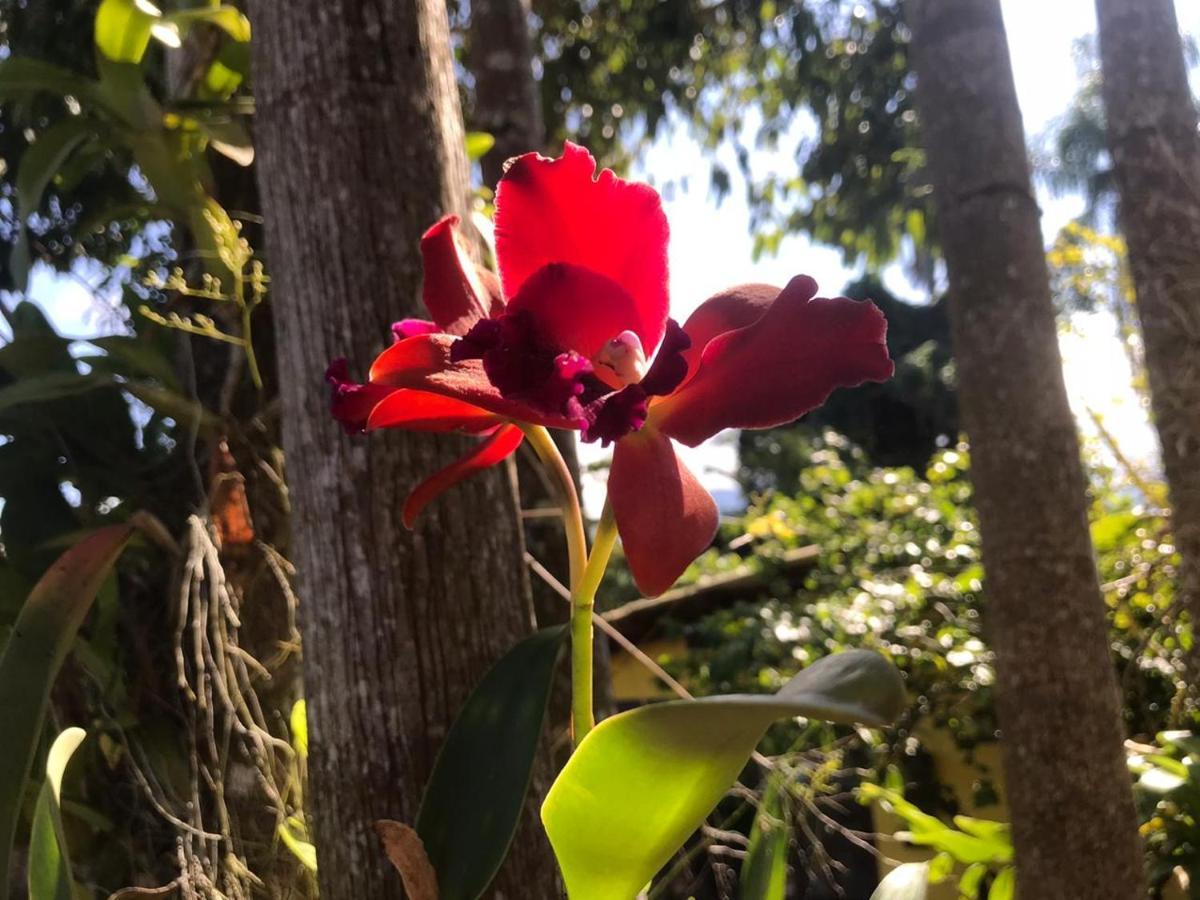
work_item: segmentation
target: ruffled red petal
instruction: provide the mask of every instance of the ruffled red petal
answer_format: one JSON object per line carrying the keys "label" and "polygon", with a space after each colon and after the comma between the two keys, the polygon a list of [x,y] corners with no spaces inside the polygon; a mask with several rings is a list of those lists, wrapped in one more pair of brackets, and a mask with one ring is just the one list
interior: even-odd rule
{"label": "ruffled red petal", "polygon": [[719,524],[718,510],[712,497],[678,458],[669,438],[651,426],[618,440],[614,452],[608,484],[609,497],[627,561],[639,590],[647,596],[656,596],[670,588],[691,562],[710,545]]}
{"label": "ruffled red petal", "polygon": [[446,334],[413,337],[394,344],[377,357],[371,369],[370,378],[372,384],[416,389],[452,398],[510,419],[557,428],[579,428],[579,422],[565,417],[548,415],[522,402],[503,396],[487,376],[480,359],[467,359],[457,362],[451,361],[451,348],[456,340]]}
{"label": "ruffled red petal", "polygon": [[651,422],[679,441],[694,447],[725,428],[767,428],[790,422],[820,405],[834,389],[888,379],[894,371],[886,346],[886,320],[874,304],[843,298],[812,298],[812,279],[794,278],[760,318],[749,326],[717,336],[707,343],[695,375],[674,394],[652,407]]}
{"label": "ruffled red petal", "polygon": [[457,399],[423,391],[403,388],[393,390],[373,407],[367,420],[366,430],[376,430],[386,428],[401,428],[420,431],[445,432],[458,430],[477,432],[494,427],[501,419],[494,413]]}
{"label": "ruffled red petal", "polygon": [[[684,358],[687,362],[689,378],[695,374],[702,354],[709,341],[723,333],[751,325],[763,315],[780,293],[780,288],[771,285],[754,283],[729,288],[707,299],[690,315],[683,326],[683,330],[691,340],[690,347],[684,351]],[[815,296],[817,289],[816,282],[809,279],[812,289],[809,296]]]}
{"label": "ruffled red petal", "polygon": [[[667,254],[668,226],[658,193],[650,185],[622,180],[607,168],[594,177],[596,162],[586,149],[567,142],[558,160],[531,153],[514,159],[500,182],[497,190],[495,223],[496,253],[505,295],[512,299],[532,276],[553,262],[584,268],[619,285],[636,306],[636,315],[604,338],[611,338],[626,328],[637,334],[647,355],[652,354],[662,337],[669,306]],[[565,294],[557,300],[573,312],[574,298]]]}
{"label": "ruffled red petal", "polygon": [[453,335],[465,334],[475,322],[502,310],[503,303],[495,277],[476,265],[462,246],[456,228],[460,221],[457,215],[447,215],[429,228],[420,240],[424,264],[423,301],[440,330]]}
{"label": "ruffled red petal", "polygon": [[525,436],[518,427],[505,424],[466,455],[423,481],[411,492],[404,505],[402,516],[405,526],[411,529],[420,513],[427,505],[444,491],[475,473],[503,461],[515,451]]}
{"label": "ruffled red petal", "polygon": [[579,266],[554,262],[542,268],[528,278],[506,306],[509,313],[528,312],[535,323],[540,338],[560,350],[573,350],[590,360],[612,339],[626,329],[637,332],[631,324],[639,321],[640,312],[635,301],[621,286],[610,278]]}

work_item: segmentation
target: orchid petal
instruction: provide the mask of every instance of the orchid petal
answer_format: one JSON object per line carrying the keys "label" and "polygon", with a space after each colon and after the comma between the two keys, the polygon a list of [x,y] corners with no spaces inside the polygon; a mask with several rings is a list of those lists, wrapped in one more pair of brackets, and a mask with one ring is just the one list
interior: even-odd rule
{"label": "orchid petal", "polygon": [[344,358],[337,358],[326,368],[325,379],[330,386],[330,408],[333,418],[339,422],[347,434],[360,434],[366,430],[368,418],[376,405],[396,389],[384,385],[356,383],[350,379],[348,361]]}
{"label": "orchid petal", "polygon": [[558,428],[578,428],[580,423],[570,418],[546,414],[523,402],[503,396],[487,376],[480,359],[466,359],[455,363],[451,358],[451,349],[457,340],[447,334],[415,336],[394,344],[377,357],[371,369],[372,384],[417,389],[456,399],[506,418]]}
{"label": "orchid petal", "polygon": [[402,516],[405,526],[411,529],[422,510],[433,500],[447,489],[461,482],[474,473],[490,467],[509,457],[518,447],[525,436],[518,426],[504,425],[483,441],[468,454],[424,480],[410,493],[404,505]]}
{"label": "orchid petal", "polygon": [[[686,320],[683,329],[691,340],[691,346],[683,353],[688,366],[688,377],[694,375],[705,347],[714,338],[724,333],[751,325],[763,315],[780,293],[780,288],[771,285],[752,283],[729,288],[705,300]],[[815,296],[817,289],[816,281],[812,281],[810,296]]]}
{"label": "orchid petal", "polygon": [[390,393],[371,410],[366,427],[368,431],[390,428],[435,432],[445,432],[459,430],[477,432],[494,426],[501,420],[496,414],[458,399],[424,391],[409,389],[390,389]]}
{"label": "orchid petal", "polygon": [[[595,176],[596,162],[586,149],[567,142],[561,157],[552,160],[531,152],[512,161],[498,185],[495,218],[496,253],[505,294],[513,298],[534,275],[550,264],[562,263],[588,270],[613,281],[636,305],[636,315],[604,338],[611,338],[626,329],[636,332],[648,357],[660,342],[668,313],[667,222],[658,193],[650,185],[622,180],[607,168]],[[563,295],[557,300],[569,309],[574,307],[573,297]]]}
{"label": "orchid petal", "polygon": [[441,331],[455,335],[465,334],[476,321],[499,312],[503,305],[495,277],[476,265],[467,253],[457,230],[460,218],[449,214],[429,228],[421,238],[421,250],[424,262],[423,301]]}
{"label": "orchid petal", "polygon": [[751,325],[716,336],[706,344],[696,374],[675,393],[654,406],[649,420],[675,439],[693,447],[725,428],[767,428],[790,422],[823,403],[834,389],[887,379],[894,371],[886,346],[886,320],[874,304],[843,298],[813,298],[811,278],[795,277],[763,315]]}
{"label": "orchid petal", "polygon": [[637,586],[647,596],[655,596],[667,590],[683,572],[711,543],[719,523],[718,510],[712,497],[678,458],[669,438],[651,426],[618,440],[614,453],[608,484],[609,496],[625,555]]}
{"label": "orchid petal", "polygon": [[641,340],[645,329],[641,332],[635,327],[640,313],[634,300],[619,284],[608,277],[575,265],[554,262],[542,268],[528,278],[506,306],[509,313],[528,312],[536,323],[540,338],[562,350],[573,350],[590,359],[596,357],[609,341],[626,330],[634,331]]}

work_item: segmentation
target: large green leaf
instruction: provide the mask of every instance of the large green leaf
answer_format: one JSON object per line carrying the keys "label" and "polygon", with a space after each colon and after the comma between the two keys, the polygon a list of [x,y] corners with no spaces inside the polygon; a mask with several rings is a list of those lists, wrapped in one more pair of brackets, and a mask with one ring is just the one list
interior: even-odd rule
{"label": "large green leaf", "polygon": [[51,746],[46,762],[45,777],[38,799],[29,843],[28,886],[30,900],[71,900],[73,892],[68,849],[63,830],[60,810],[62,781],[70,758],[87,735],[82,728],[72,727],[61,732]]}
{"label": "large green leaf", "polygon": [[784,900],[787,888],[788,854],[790,839],[790,828],[785,804],[786,786],[781,775],[770,778],[758,809],[739,877],[739,900]]}
{"label": "large green leaf", "polygon": [[4,727],[0,734],[0,900],[6,900],[10,881],[10,855],[24,788],[40,734],[51,687],[100,586],[133,531],[130,526],[106,526],[62,555],[38,582],[22,607],[10,638],[0,657],[0,708],[3,712]]}
{"label": "large green leaf", "polygon": [[571,900],[629,900],[642,888],[700,824],[733,783],[768,726],[779,718],[802,716],[849,724],[885,725],[899,715],[905,704],[903,685],[897,670],[880,654],[856,650],[825,657],[797,675],[776,694],[723,696],[645,706],[607,719],[586,736],[554,784],[542,808],[542,818],[561,867]]}
{"label": "large green leaf", "polygon": [[96,132],[87,118],[80,116],[69,116],[41,133],[24,154],[16,175],[16,218],[17,231],[10,257],[10,266],[17,288],[25,289],[31,261],[25,222],[29,214],[37,210],[47,186],[62,169],[71,153]]}
{"label": "large green leaf", "polygon": [[559,653],[566,633],[564,626],[558,626],[537,632],[516,645],[488,671],[468,699],[443,744],[422,801],[416,828],[438,877],[439,900],[473,900],[482,895],[507,853],[525,800]]}

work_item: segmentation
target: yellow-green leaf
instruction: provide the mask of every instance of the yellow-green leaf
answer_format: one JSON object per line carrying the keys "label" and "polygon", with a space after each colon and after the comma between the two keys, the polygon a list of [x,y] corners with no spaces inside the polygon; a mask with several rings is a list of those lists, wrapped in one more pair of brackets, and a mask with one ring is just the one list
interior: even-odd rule
{"label": "yellow-green leaf", "polygon": [[66,767],[74,752],[86,737],[86,733],[82,728],[71,727],[60,733],[51,746],[45,766],[45,776],[36,806],[29,845],[28,888],[30,900],[72,900],[73,889],[69,856],[61,819],[61,787]]}
{"label": "yellow-green leaf", "polygon": [[649,705],[606,719],[587,735],[556,780],[542,808],[542,817],[572,900],[628,900],[636,895],[699,825],[733,783],[769,725],[777,719],[802,716],[849,724],[885,725],[898,716],[905,706],[903,686],[897,670],[878,653],[856,650],[825,657],[801,672],[774,695],[737,695]]}

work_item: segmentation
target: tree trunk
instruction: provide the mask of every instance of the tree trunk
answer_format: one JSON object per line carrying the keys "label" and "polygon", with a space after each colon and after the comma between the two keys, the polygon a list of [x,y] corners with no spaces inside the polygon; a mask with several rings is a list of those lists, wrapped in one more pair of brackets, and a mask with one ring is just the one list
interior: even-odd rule
{"label": "tree trunk", "polygon": [[1120,196],[1120,214],[1134,278],[1153,409],[1173,511],[1172,527],[1181,558],[1180,597],[1193,622],[1200,625],[1200,142],[1195,104],[1189,86],[1182,44],[1172,0],[1097,0],[1097,7],[1108,137]]}
{"label": "tree trunk", "polygon": [[533,75],[533,48],[529,26],[530,0],[472,0],[467,51],[468,64],[475,81],[471,121],[474,128],[490,133],[495,139],[495,145],[481,160],[484,183],[494,187],[502,174],[505,160],[527,152],[545,150],[545,131],[537,85]]}
{"label": "tree trunk", "polygon": [[[441,213],[466,209],[467,173],[443,0],[412,0],[383,4],[357,0],[257,0],[253,5],[259,172],[268,231],[288,467],[294,506],[295,557],[304,597],[305,670],[312,743],[310,794],[324,899],[403,897],[398,877],[389,870],[371,827],[380,817],[412,822],[437,749],[462,702],[489,665],[530,629],[532,619],[511,468],[497,468],[456,488],[430,508],[413,534],[399,521],[403,496],[413,483],[463,452],[463,440],[389,432],[358,440],[345,437],[328,417],[322,373],[329,358],[347,354],[362,370],[384,345],[390,321],[419,313],[420,235]],[[545,769],[535,773],[535,789],[508,862],[489,892],[492,896],[550,898],[558,894],[556,869],[534,812],[546,779]]]}
{"label": "tree trunk", "polygon": [[972,477],[982,533],[990,640],[996,654],[998,710],[1021,898],[1128,900],[1145,895],[1130,782],[1123,755],[1119,702],[1086,515],[1085,483],[1073,418],[1067,402],[1042,242],[999,0],[913,0],[909,8],[918,103],[950,279],[951,314],[961,403],[972,452]]}

